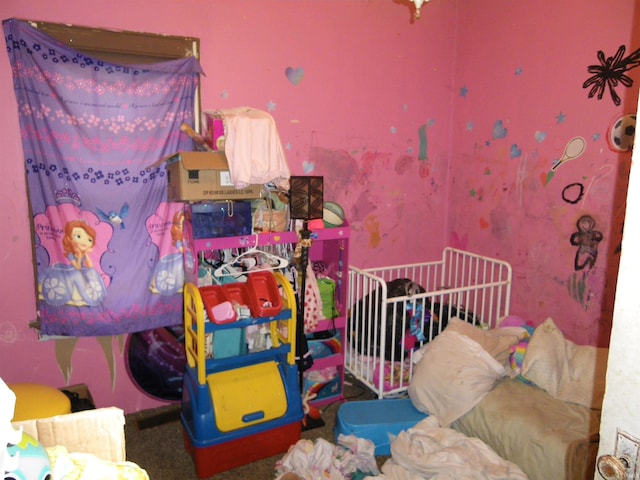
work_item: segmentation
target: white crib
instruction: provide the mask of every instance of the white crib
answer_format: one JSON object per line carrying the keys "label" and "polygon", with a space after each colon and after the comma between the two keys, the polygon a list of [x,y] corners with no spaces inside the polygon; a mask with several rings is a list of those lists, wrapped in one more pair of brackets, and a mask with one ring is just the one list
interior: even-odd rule
{"label": "white crib", "polygon": [[[431,340],[443,330],[449,317],[455,316],[484,328],[495,327],[501,319],[509,314],[512,276],[511,266],[507,262],[452,248],[445,248],[441,260],[431,262],[363,269],[353,266],[349,268],[348,304],[350,308],[345,343],[345,368],[380,398],[402,396],[408,387],[413,369],[412,355],[422,345]],[[408,279],[421,286],[424,292],[397,296],[387,288],[389,282],[398,279]]]}

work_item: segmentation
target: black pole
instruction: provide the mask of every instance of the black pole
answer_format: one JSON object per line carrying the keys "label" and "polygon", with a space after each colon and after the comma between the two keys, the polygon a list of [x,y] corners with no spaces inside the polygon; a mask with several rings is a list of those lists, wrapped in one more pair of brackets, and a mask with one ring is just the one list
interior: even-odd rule
{"label": "black pole", "polygon": [[304,371],[311,367],[313,360],[309,354],[307,340],[304,329],[305,298],[306,282],[306,275],[309,259],[309,247],[311,243],[311,232],[308,228],[308,222],[304,220],[302,229],[300,232],[300,241],[301,245],[300,256],[300,269],[299,273],[300,277],[300,289],[298,293],[298,303],[296,329],[296,355],[298,362],[299,384],[302,393],[303,387],[304,382],[303,375]]}

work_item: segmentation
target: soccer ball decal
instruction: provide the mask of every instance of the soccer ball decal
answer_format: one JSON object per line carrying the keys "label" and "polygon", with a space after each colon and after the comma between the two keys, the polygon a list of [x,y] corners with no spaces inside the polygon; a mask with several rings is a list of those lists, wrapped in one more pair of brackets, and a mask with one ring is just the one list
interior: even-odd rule
{"label": "soccer ball decal", "polygon": [[612,150],[617,151],[631,151],[633,147],[636,127],[636,114],[628,114],[622,116],[615,121],[610,130],[609,135],[609,145]]}

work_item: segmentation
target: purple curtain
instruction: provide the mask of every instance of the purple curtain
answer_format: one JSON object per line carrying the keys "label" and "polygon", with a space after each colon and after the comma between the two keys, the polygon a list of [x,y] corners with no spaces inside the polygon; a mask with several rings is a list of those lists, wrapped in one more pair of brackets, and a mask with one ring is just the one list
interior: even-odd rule
{"label": "purple curtain", "polygon": [[102,61],[74,50],[21,21],[10,19],[3,22],[7,50],[12,68],[23,145],[29,200],[32,210],[37,278],[37,305],[42,334],[48,335],[79,336],[112,335],[180,324],[182,320],[182,287],[184,279],[181,242],[182,204],[167,202],[167,182],[164,166],[148,168],[171,153],[192,148],[192,141],[178,130],[182,122],[193,125],[195,91],[201,71],[197,59],[189,58],[149,65],[127,66]]}

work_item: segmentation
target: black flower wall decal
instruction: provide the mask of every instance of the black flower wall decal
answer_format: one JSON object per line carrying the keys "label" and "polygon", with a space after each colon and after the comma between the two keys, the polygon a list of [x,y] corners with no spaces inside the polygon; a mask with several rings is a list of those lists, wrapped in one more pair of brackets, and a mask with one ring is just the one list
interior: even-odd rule
{"label": "black flower wall decal", "polygon": [[640,65],[640,49],[637,49],[626,57],[624,57],[626,47],[621,45],[614,56],[606,57],[603,51],[598,51],[597,55],[600,65],[591,65],[586,69],[593,75],[583,83],[583,88],[590,88],[588,96],[590,98],[597,96],[598,101],[602,99],[607,87],[614,103],[617,107],[621,104],[621,100],[616,91],[616,87],[621,84],[628,88],[633,85],[633,80],[625,73]]}

